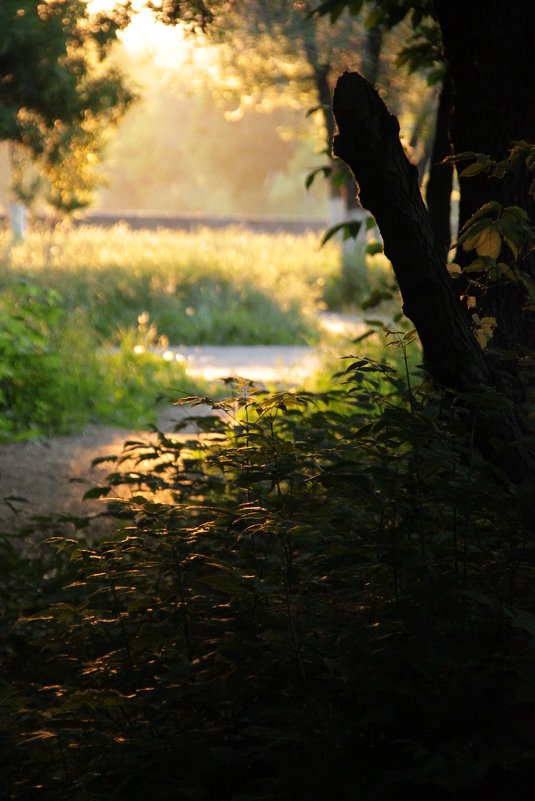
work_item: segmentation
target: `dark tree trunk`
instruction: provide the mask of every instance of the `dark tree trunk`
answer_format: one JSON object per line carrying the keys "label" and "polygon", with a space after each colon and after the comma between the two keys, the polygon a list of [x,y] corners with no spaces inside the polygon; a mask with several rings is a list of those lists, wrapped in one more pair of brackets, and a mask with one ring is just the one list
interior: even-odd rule
{"label": "dark tree trunk", "polygon": [[[304,36],[304,46],[306,57],[312,73],[312,77],[315,85],[320,108],[322,112],[327,134],[327,142],[330,143],[334,135],[335,125],[332,110],[332,90],[329,80],[329,75],[330,67],[321,61],[319,49],[313,35]],[[340,195],[340,191],[337,178],[337,171],[339,171],[339,166],[333,161],[331,165],[332,169],[330,183],[330,192],[332,198]]]}
{"label": "dark tree trunk", "polygon": [[334,140],[333,152],[351,167],[359,187],[361,204],[373,214],[383,237],[385,253],[392,263],[404,302],[404,312],[414,323],[420,336],[429,368],[442,384],[457,388],[485,384],[490,380],[488,368],[482,352],[471,330],[469,320],[460,304],[445,266],[430,218],[419,191],[417,168],[408,161],[399,140],[399,125],[397,119],[390,114],[378,94],[365,79],[356,73],[345,73],[338,81],[334,97],[334,112],[339,131]]}
{"label": "dark tree trunk", "polygon": [[[403,310],[414,324],[422,341],[427,368],[438,383],[463,392],[472,392],[496,386],[496,378],[472,331],[469,317],[459,300],[454,284],[446,269],[444,259],[429,215],[419,191],[417,170],[407,159],[400,142],[398,121],[391,115],[377,93],[364,78],[355,73],[345,73],[338,81],[334,96],[334,113],[339,131],[334,140],[334,154],[344,160],[352,169],[359,187],[361,204],[374,215],[383,237],[385,253],[391,261],[403,299]],[[522,426],[516,413],[509,408],[496,411],[490,422],[488,418],[477,427],[476,436],[480,449],[516,480],[535,475],[535,458],[531,450],[521,444]],[[512,452],[496,451],[491,440],[496,436],[504,441],[516,444]]]}
{"label": "dark tree trunk", "polygon": [[440,250],[444,261],[446,261],[451,242],[450,215],[453,169],[450,163],[443,163],[444,159],[451,154],[451,150],[449,138],[449,121],[451,109],[451,85],[449,75],[446,71],[439,97],[431,158],[431,163],[428,182],[426,190],[426,203],[437,238],[437,245]]}
{"label": "dark tree trunk", "polygon": [[[435,0],[435,11],[442,30],[445,52],[451,75],[453,92],[453,110],[449,135],[455,152],[475,151],[488,154],[494,159],[501,160],[516,140],[535,143],[535,47],[533,41],[535,29],[535,2],[530,0]],[[523,347],[535,349],[535,321],[532,313],[522,311],[527,301],[522,285],[500,283],[478,296],[478,314],[496,317],[497,325],[492,344],[512,351]],[[525,171],[500,180],[479,176],[460,179],[460,227],[480,207],[489,200],[496,200],[503,205],[518,205],[527,210],[535,225],[535,201],[528,193],[530,181]],[[535,278],[535,252],[521,263],[521,268]],[[466,262],[471,256],[460,252],[457,259]]]}

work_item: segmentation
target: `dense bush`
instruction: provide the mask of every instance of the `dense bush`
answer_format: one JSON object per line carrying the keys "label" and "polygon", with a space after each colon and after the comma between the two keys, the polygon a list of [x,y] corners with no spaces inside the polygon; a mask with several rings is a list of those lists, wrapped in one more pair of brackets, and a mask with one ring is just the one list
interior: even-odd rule
{"label": "dense bush", "polygon": [[[213,416],[194,418],[202,437],[159,435],[158,445],[130,443],[105,486],[96,490],[117,520],[116,535],[100,542],[60,535],[58,526],[47,527],[55,552],[27,558],[5,542],[2,581],[4,669],[2,676],[4,783],[13,799],[162,799],[212,801],[278,800],[461,801],[531,799],[535,758],[535,699],[532,501],[529,489],[512,484],[474,451],[471,440],[472,420],[464,404],[369,359],[351,359],[340,386],[321,394],[260,394],[245,383],[236,384],[231,400],[213,403]],[[497,399],[481,395],[478,414],[485,415]],[[134,454],[138,464],[121,472],[121,460]],[[129,500],[114,499],[119,486],[130,488]]]}

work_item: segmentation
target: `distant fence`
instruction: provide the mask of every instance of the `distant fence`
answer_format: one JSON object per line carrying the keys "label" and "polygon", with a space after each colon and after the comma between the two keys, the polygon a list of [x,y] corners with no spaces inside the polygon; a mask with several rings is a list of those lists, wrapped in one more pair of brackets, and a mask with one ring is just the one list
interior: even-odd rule
{"label": "distant fence", "polygon": [[[177,230],[191,230],[199,227],[222,228],[233,226],[242,226],[249,230],[268,233],[285,232],[298,234],[309,231],[320,232],[326,229],[328,225],[327,220],[248,215],[240,216],[208,215],[199,213],[174,213],[135,211],[109,212],[101,211],[90,211],[72,221],[75,226],[84,225],[111,227],[122,222],[134,230],[155,230],[159,228]],[[0,214],[0,225],[9,226],[9,216]],[[37,215],[37,220],[45,223],[46,217]]]}

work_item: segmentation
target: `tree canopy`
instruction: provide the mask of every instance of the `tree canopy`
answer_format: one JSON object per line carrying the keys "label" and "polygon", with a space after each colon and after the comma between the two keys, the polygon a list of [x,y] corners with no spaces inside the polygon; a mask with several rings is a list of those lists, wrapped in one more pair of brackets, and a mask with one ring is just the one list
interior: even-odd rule
{"label": "tree canopy", "polygon": [[115,15],[90,15],[84,0],[56,0],[39,3],[34,0],[4,0],[0,7],[0,30],[5,31],[0,41],[0,138],[18,141],[37,153],[44,151],[48,137],[60,128],[66,129],[81,124],[89,115],[104,117],[111,121],[119,115],[129,97],[118,72],[104,60],[123,20]]}
{"label": "tree canopy", "polygon": [[[128,21],[127,9],[120,5],[111,13],[91,14],[85,0],[50,0],[44,3],[33,0],[5,0],[0,6],[0,112],[0,139],[21,145],[31,158],[38,159],[43,172],[53,184],[52,194],[60,204],[69,206],[73,184],[86,185],[91,183],[89,164],[94,160],[100,134],[117,123],[131,99],[122,77],[106,57],[119,29]],[[57,171],[60,163],[62,168],[61,180]]]}

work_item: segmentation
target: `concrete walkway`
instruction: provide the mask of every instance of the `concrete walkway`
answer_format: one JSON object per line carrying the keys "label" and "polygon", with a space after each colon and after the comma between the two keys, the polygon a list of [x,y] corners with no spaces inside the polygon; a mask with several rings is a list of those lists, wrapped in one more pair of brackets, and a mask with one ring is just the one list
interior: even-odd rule
{"label": "concrete walkway", "polygon": [[290,383],[303,380],[319,366],[319,357],[316,350],[308,347],[286,346],[194,346],[177,348],[171,347],[160,351],[163,358],[184,363],[187,374],[193,378],[203,378],[210,381],[231,377],[240,377],[263,383],[283,382]]}
{"label": "concrete walkway", "polygon": [[[203,378],[209,381],[237,376],[261,383],[282,383],[291,386],[304,380],[321,365],[321,355],[315,347],[276,345],[242,346],[218,346],[204,345],[194,346],[171,347],[156,350],[163,358],[184,363],[187,374],[194,378]],[[363,321],[349,315],[325,313],[320,316],[320,324],[327,332],[338,336],[355,337],[363,333],[368,327]]]}

